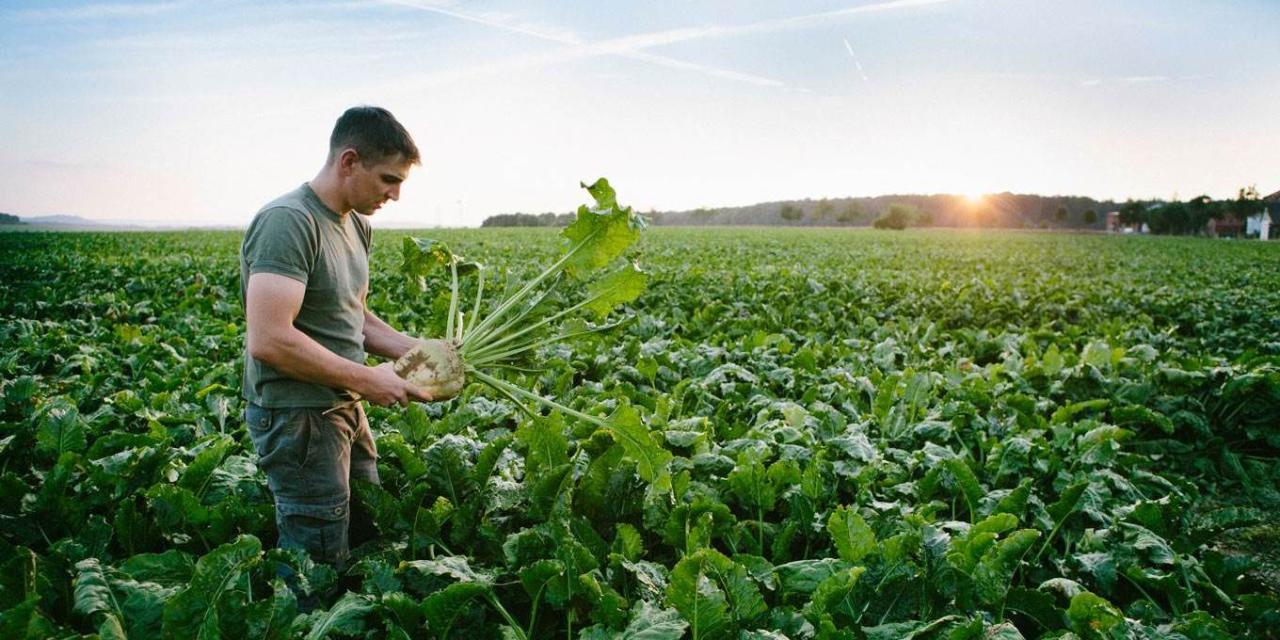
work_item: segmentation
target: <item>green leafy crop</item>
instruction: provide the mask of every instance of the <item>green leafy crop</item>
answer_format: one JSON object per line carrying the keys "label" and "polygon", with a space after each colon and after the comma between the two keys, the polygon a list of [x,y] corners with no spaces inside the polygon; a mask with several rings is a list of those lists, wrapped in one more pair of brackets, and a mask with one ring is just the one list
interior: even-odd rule
{"label": "green leafy crop", "polygon": [[1280,486],[1280,313],[1277,244],[1089,235],[907,231],[892,237],[854,229],[644,229],[602,181],[567,230],[496,229],[374,233],[368,304],[381,318],[413,335],[461,337],[475,383],[447,402],[368,410],[378,443],[380,483],[353,486],[353,559],[342,572],[275,545],[274,507],[242,417],[243,318],[236,260],[239,232],[90,234],[0,233],[0,553],[0,638],[413,638],[852,639],[1272,638],[1280,627]]}

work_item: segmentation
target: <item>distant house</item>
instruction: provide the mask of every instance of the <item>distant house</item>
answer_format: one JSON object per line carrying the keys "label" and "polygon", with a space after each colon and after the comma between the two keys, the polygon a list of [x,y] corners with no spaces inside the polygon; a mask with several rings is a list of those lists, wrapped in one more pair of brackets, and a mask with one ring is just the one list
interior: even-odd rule
{"label": "distant house", "polygon": [[1111,211],[1106,213],[1106,228],[1108,232],[1115,233],[1120,231],[1119,212],[1117,211]]}
{"label": "distant house", "polygon": [[1205,230],[1207,235],[1211,237],[1228,237],[1241,235],[1245,230],[1245,225],[1233,215],[1226,215],[1218,219],[1210,219],[1206,224]]}
{"label": "distant house", "polygon": [[1272,239],[1280,234],[1272,230],[1276,225],[1280,225],[1280,190],[1263,198],[1264,212],[1251,217],[1246,222],[1245,235],[1252,237],[1256,237],[1263,240]]}
{"label": "distant house", "polygon": [[1149,228],[1146,223],[1136,224],[1125,224],[1120,221],[1120,211],[1111,211],[1106,213],[1106,228],[1109,233],[1149,233]]}

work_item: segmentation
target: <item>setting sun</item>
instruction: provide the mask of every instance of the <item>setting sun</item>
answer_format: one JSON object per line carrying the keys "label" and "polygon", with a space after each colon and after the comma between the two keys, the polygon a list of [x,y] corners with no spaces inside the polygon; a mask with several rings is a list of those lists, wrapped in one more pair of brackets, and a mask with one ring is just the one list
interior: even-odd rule
{"label": "setting sun", "polygon": [[976,192],[962,194],[968,204],[973,205],[979,205],[983,203],[985,199],[985,194]]}

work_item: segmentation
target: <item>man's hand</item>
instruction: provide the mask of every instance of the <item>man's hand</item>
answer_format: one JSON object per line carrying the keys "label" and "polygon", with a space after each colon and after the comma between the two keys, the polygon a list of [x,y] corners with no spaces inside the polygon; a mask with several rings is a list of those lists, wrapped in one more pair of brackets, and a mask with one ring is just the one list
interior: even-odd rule
{"label": "man's hand", "polygon": [[396,375],[391,363],[370,367],[340,357],[294,327],[293,322],[299,312],[305,293],[305,284],[285,276],[271,273],[256,273],[251,276],[247,286],[246,303],[247,342],[251,356],[266,363],[292,378],[341,389],[348,389],[379,405],[406,404],[412,400],[431,401],[432,396]]}
{"label": "man's hand", "polygon": [[384,363],[374,367],[368,368],[367,373],[358,388],[351,389],[363,398],[375,404],[386,406],[397,404],[407,406],[409,402],[415,400],[423,402],[429,402],[433,400],[432,396],[415,385],[399,377],[394,370],[393,363]]}

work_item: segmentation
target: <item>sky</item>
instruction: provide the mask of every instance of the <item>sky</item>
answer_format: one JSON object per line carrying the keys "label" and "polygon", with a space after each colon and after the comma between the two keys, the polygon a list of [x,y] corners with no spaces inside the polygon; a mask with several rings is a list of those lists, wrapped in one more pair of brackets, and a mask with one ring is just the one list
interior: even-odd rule
{"label": "sky", "polygon": [[910,193],[1031,193],[1112,198],[1232,197],[1241,186],[1254,185],[1265,195],[1280,187],[1280,2],[1269,0],[910,0],[568,2],[489,0],[132,1],[36,2],[1,0],[0,25],[0,211],[26,216],[58,214],[156,224],[245,225],[264,203],[312,178],[322,166],[333,121],[348,106],[373,103],[391,110],[411,132],[424,155],[395,201],[374,215],[374,226],[474,226],[494,213],[570,211],[587,199],[578,182],[607,176],[624,202],[642,211],[743,205],[776,200]]}

